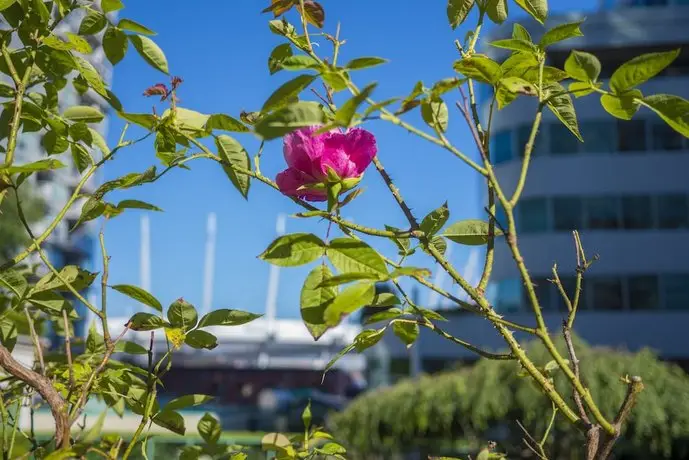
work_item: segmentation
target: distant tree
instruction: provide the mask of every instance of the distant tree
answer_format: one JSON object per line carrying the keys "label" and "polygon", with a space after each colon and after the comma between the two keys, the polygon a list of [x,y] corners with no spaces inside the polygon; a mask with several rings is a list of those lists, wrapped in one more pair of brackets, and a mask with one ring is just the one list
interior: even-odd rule
{"label": "distant tree", "polygon": [[[509,458],[535,458],[522,441],[525,436],[514,421],[518,421],[539,441],[550,420],[543,414],[552,413],[550,400],[540,394],[530,379],[522,377],[518,365],[513,362],[482,359],[474,365],[454,371],[403,381],[391,387],[370,392],[358,398],[343,412],[332,416],[330,422],[338,439],[347,443],[349,451],[359,453],[360,458],[419,450],[430,455],[458,454],[458,445],[477,445],[488,440],[496,440],[501,451],[509,451]],[[633,459],[689,459],[689,378],[679,367],[660,361],[649,349],[634,353],[601,348],[592,348],[575,339],[585,384],[600,403],[604,414],[614,414],[622,401],[627,387],[614,376],[641,373],[647,376],[647,388],[631,416],[618,446],[618,458]],[[550,460],[584,458],[582,436],[558,413],[546,445]],[[549,354],[538,344],[532,343],[525,348],[542,368],[551,367]],[[552,372],[556,388],[563,388],[566,382],[555,368]]]}
{"label": "distant tree", "polygon": [[[14,255],[17,249],[27,245],[29,238],[26,230],[20,220],[17,210],[15,194],[14,190],[8,189],[4,198],[0,203],[0,263],[3,263]],[[45,210],[43,201],[39,198],[27,192],[28,188],[25,187],[20,194],[21,206],[25,218],[29,224],[35,223],[45,215]]]}

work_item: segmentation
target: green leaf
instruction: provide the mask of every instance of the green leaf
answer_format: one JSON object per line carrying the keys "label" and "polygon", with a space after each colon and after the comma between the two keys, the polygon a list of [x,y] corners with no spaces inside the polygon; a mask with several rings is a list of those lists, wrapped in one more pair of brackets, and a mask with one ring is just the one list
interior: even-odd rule
{"label": "green leaf", "polygon": [[87,150],[81,144],[73,143],[71,146],[71,150],[73,162],[79,173],[83,173],[88,167],[94,164],[93,159]]}
{"label": "green leaf", "polygon": [[477,54],[472,56],[455,62],[453,66],[454,70],[464,75],[469,78],[486,83],[493,84],[497,82],[501,75],[500,65],[485,55]]}
{"label": "green leaf", "polygon": [[158,329],[162,328],[166,326],[166,322],[160,317],[149,313],[140,312],[133,315],[130,320],[130,329],[137,331],[149,331]]}
{"label": "green leaf", "polygon": [[255,132],[265,140],[269,140],[281,137],[299,128],[308,126],[324,124],[325,119],[325,115],[322,108],[318,103],[312,102],[298,102],[282,108],[263,117],[255,124]]}
{"label": "green leaf", "polygon": [[118,112],[118,115],[122,118],[131,123],[133,123],[143,127],[151,131],[155,126],[157,122],[156,117],[150,114],[142,113],[141,114],[135,113],[130,113]]}
{"label": "green leaf", "polygon": [[501,24],[507,19],[508,15],[508,11],[507,0],[487,0],[485,8],[488,16],[491,21],[497,24]]}
{"label": "green leaf", "polygon": [[[485,221],[471,219],[473,220],[465,220],[454,223],[445,229],[443,236],[457,243],[467,245],[483,245],[488,243],[489,237],[489,224]],[[499,236],[503,233],[497,227],[495,230],[495,236]]]}
{"label": "green leaf", "polygon": [[54,131],[48,131],[43,137],[41,141],[41,145],[45,148],[46,152],[50,155],[62,153],[68,149],[69,145],[69,141],[65,136],[59,135]]}
{"label": "green leaf", "polygon": [[644,98],[643,103],[657,114],[671,127],[685,137],[689,138],[689,101],[677,96],[665,94],[657,94]]}
{"label": "green leaf", "polygon": [[108,92],[100,75],[92,64],[80,56],[72,56],[74,64],[81,75],[91,88],[103,97],[107,98],[109,97]]}
{"label": "green leaf", "polygon": [[262,107],[261,112],[267,113],[283,107],[289,103],[295,98],[316,79],[316,75],[300,75],[293,79],[286,82],[271,94]]}
{"label": "green leaf", "polygon": [[248,323],[262,316],[261,314],[256,314],[239,310],[229,309],[218,309],[203,316],[198,325],[199,328],[214,326],[236,326]]}
{"label": "green leaf", "polygon": [[490,43],[493,47],[515,51],[522,52],[531,53],[535,53],[536,47],[529,41],[522,40],[520,39],[511,38],[507,39],[497,40]]}
{"label": "green leaf", "polygon": [[371,305],[373,307],[388,307],[401,304],[401,302],[397,296],[391,293],[380,293],[375,296],[373,301]]}
{"label": "green leaf", "polygon": [[639,89],[633,89],[622,94],[603,94],[600,100],[603,107],[606,111],[617,118],[625,120],[631,120],[633,116],[638,110],[643,95]]}
{"label": "green leaf", "polygon": [[325,280],[321,283],[320,287],[333,287],[338,286],[356,281],[367,280],[378,281],[382,281],[388,278],[386,277],[382,277],[378,274],[365,272],[361,273],[355,272],[350,272],[339,275],[333,276]]}
{"label": "green leaf", "polygon": [[98,108],[90,106],[71,106],[66,109],[63,113],[63,117],[71,121],[82,121],[88,123],[97,123],[103,120],[104,116]]}
{"label": "green leaf", "polygon": [[175,433],[183,436],[186,430],[185,425],[184,418],[179,413],[172,411],[166,411],[164,410],[156,415],[153,419],[153,423],[157,425],[167,429]]}
{"label": "green leaf", "polygon": [[404,276],[428,278],[431,274],[430,270],[423,268],[407,266],[396,269],[391,273],[390,278],[393,279],[398,278]]}
{"label": "green leaf", "polygon": [[193,330],[186,334],[185,338],[184,343],[189,346],[196,349],[206,349],[211,350],[217,347],[218,345],[216,336],[206,331],[202,330]]}
{"label": "green leaf", "polygon": [[154,296],[145,290],[137,286],[122,284],[111,286],[111,288],[135,300],[160,312],[163,310],[162,305]]}
{"label": "green leaf", "polygon": [[24,173],[30,173],[38,171],[53,170],[65,167],[63,163],[55,159],[45,159],[22,165],[15,165],[4,168],[0,167],[0,172],[7,174]]}
{"label": "green leaf", "polygon": [[156,206],[149,203],[138,200],[124,200],[118,203],[117,208],[121,210],[128,209],[138,209],[156,211],[160,212],[163,210]]}
{"label": "green leaf", "polygon": [[80,25],[78,32],[81,35],[92,35],[98,33],[106,27],[107,21],[106,17],[101,13],[97,11],[93,10],[88,10]]}
{"label": "green leaf", "polygon": [[463,23],[467,17],[474,4],[474,0],[448,0],[447,10],[447,14],[448,20],[450,25],[453,30]]}
{"label": "green leaf", "polygon": [[343,104],[341,106],[334,115],[335,121],[339,126],[345,127],[349,127],[358,108],[371,94],[377,85],[375,83],[367,86],[358,94],[354,96]]}
{"label": "green leaf", "polygon": [[513,26],[512,38],[518,39],[526,41],[531,42],[533,41],[531,36],[527,29],[520,24],[516,22]]}
{"label": "green leaf", "polygon": [[440,80],[434,84],[431,90],[431,99],[434,99],[460,86],[465,80],[453,77]]}
{"label": "green leaf", "polygon": [[535,19],[540,23],[543,24],[548,14],[548,9],[547,0],[515,0],[515,2]]}
{"label": "green leaf", "polygon": [[126,54],[129,42],[128,41],[127,36],[120,28],[109,26],[103,35],[102,44],[104,52],[108,60],[114,65],[120,62]]}
{"label": "green leaf", "polygon": [[219,130],[231,132],[249,132],[249,129],[240,121],[228,115],[222,114],[212,114],[208,119],[205,126],[206,130]]}
{"label": "green leaf", "polygon": [[78,52],[84,54],[90,54],[93,50],[91,46],[87,40],[80,36],[67,31],[66,35],[73,49]]}
{"label": "green leaf", "polygon": [[430,244],[432,246],[438,251],[442,254],[444,255],[447,248],[447,243],[443,237],[444,236],[436,236],[431,239]]}
{"label": "green leaf", "polygon": [[17,0],[0,0],[0,11],[3,11],[7,9],[16,3]]}
{"label": "green leaf", "polygon": [[373,301],[375,293],[375,284],[371,282],[362,282],[347,287],[340,292],[325,308],[324,317],[326,325],[331,326],[335,326],[341,322],[342,318],[352,313],[365,306],[370,305]]}
{"label": "green leaf", "polygon": [[379,342],[383,338],[386,328],[382,328],[378,330],[365,330],[358,334],[354,341],[353,346],[356,350],[356,351],[360,353],[373,346]]}
{"label": "green leaf", "polygon": [[403,315],[405,313],[401,309],[393,307],[381,312],[372,315],[363,323],[367,325],[389,320],[397,318]]}
{"label": "green leaf", "polygon": [[67,282],[75,289],[79,291],[83,290],[90,286],[95,279],[96,274],[82,269],[74,265],[70,265],[62,268],[59,272],[59,277],[51,272],[42,277],[31,290],[32,294],[45,291],[68,291]]}
{"label": "green leaf", "polygon": [[[346,346],[337,353],[326,365],[324,369],[323,375],[323,379],[325,378],[325,374],[337,363],[337,361],[348,353],[355,349],[355,344],[353,343]],[[358,335],[360,335],[369,331],[364,331]]]}
{"label": "green leaf", "polygon": [[166,404],[162,409],[164,411],[173,411],[197,406],[202,405],[215,398],[214,397],[201,394],[191,394],[175,398]]}
{"label": "green leaf", "polygon": [[74,142],[82,142],[90,147],[93,143],[93,139],[91,131],[85,122],[77,122],[69,126],[68,132],[70,136]]}
{"label": "green leaf", "polygon": [[555,43],[576,37],[583,36],[580,27],[584,20],[574,22],[561,24],[545,32],[539,43],[539,47],[543,49]]}
{"label": "green leaf", "polygon": [[551,111],[575,136],[579,141],[584,142],[579,131],[578,123],[570,95],[566,93],[563,87],[557,83],[550,83],[546,89],[549,94],[547,105]]}
{"label": "green leaf", "polygon": [[449,218],[450,214],[446,201],[442,206],[436,209],[423,218],[419,228],[425,233],[427,237],[431,237],[441,230]]}
{"label": "green leaf", "polygon": [[205,413],[203,417],[199,421],[197,425],[197,429],[199,434],[202,438],[207,444],[213,445],[217,443],[220,437],[222,430],[218,420],[208,413]]}
{"label": "green leaf", "polygon": [[302,287],[300,295],[300,312],[305,325],[315,340],[317,340],[329,329],[325,323],[324,314],[327,307],[336,296],[338,291],[335,288],[321,285],[333,276],[327,265],[323,264],[318,264],[308,275]]}
{"label": "green leaf", "polygon": [[155,32],[140,24],[136,22],[129,19],[124,18],[119,21],[118,26],[121,29],[140,34],[152,36],[157,35]]}
{"label": "green leaf", "polygon": [[417,323],[403,322],[397,321],[393,323],[393,331],[396,336],[405,344],[407,348],[410,348],[416,340],[419,334],[419,327]]}
{"label": "green leaf", "polygon": [[349,77],[345,72],[338,70],[325,70],[321,75],[321,77],[326,84],[335,92],[341,91],[347,88]]}
{"label": "green leaf", "polygon": [[673,51],[644,54],[636,57],[622,64],[613,74],[610,79],[609,84],[612,90],[616,93],[621,94],[634,87],[645,82],[659,73],[673,62],[679,56],[680,48]]}
{"label": "green leaf", "polygon": [[446,103],[440,98],[433,98],[431,99],[424,99],[421,105],[421,112],[423,120],[431,127],[441,132],[446,132],[448,125],[449,112]]}
{"label": "green leaf", "polygon": [[269,57],[268,62],[268,66],[271,76],[282,69],[282,62],[287,58],[293,56],[292,46],[288,43],[284,43],[277,46],[273,49]]}
{"label": "green leaf", "polygon": [[144,347],[138,344],[138,343],[120,340],[116,343],[115,348],[115,352],[131,354],[140,355],[148,353],[148,350]]}
{"label": "green leaf", "polygon": [[108,14],[107,13],[120,10],[120,9],[124,8],[124,5],[121,0],[101,0],[101,7],[104,13]]}
{"label": "green leaf", "polygon": [[83,437],[80,438],[80,442],[87,444],[95,443],[96,441],[100,439],[102,430],[104,425],[105,418],[107,414],[108,410],[106,408],[99,416],[96,421],[89,430],[84,433]]}
{"label": "green leaf", "polygon": [[595,82],[599,77],[601,70],[601,64],[597,57],[589,53],[581,51],[573,50],[570,54],[565,62],[565,70],[569,76],[579,81],[588,82],[590,81]]}
{"label": "green leaf", "polygon": [[536,96],[537,94],[535,85],[519,77],[510,76],[500,79],[499,85],[496,94],[496,99],[498,103],[498,108],[501,109],[510,103],[520,95]]}
{"label": "green leaf", "polygon": [[568,87],[568,91],[576,98],[582,97],[590,94],[594,92],[594,88],[599,85],[597,84],[595,85],[589,82],[577,81],[570,83]]}
{"label": "green leaf", "polygon": [[312,262],[323,256],[325,249],[325,245],[322,240],[313,234],[301,233],[296,233],[282,236],[273,241],[269,246],[259,257],[261,259],[275,265],[286,267],[304,265]]}
{"label": "green leaf", "polygon": [[[128,38],[141,57],[153,67],[166,74],[169,74],[168,63],[166,58],[163,52],[154,41],[147,37],[142,35],[129,35]],[[120,27],[122,27],[120,21]]]}
{"label": "green leaf", "polygon": [[2,272],[0,270],[0,286],[10,290],[18,297],[22,298],[28,287],[27,281],[23,275],[18,272],[14,270],[9,270]]}
{"label": "green leaf", "polygon": [[196,326],[198,319],[198,315],[196,310],[193,305],[180,298],[171,304],[167,312],[168,321],[175,327],[182,328],[185,332]]}
{"label": "green leaf", "polygon": [[250,186],[250,177],[245,174],[239,173],[236,168],[240,168],[246,170],[251,170],[251,164],[248,154],[242,145],[233,138],[227,135],[218,135],[215,140],[219,155],[226,164],[223,164],[223,168],[226,174],[232,183],[242,195],[245,198],[247,198]]}
{"label": "green leaf", "polygon": [[318,449],[319,452],[324,454],[328,456],[333,456],[337,457],[342,455],[346,453],[346,449],[342,446],[334,442],[328,442],[322,447]]}
{"label": "green leaf", "polygon": [[285,70],[291,71],[295,71],[311,69],[317,69],[321,67],[321,66],[316,60],[309,56],[305,55],[296,55],[294,56],[289,56],[283,59],[280,63],[281,68]]}
{"label": "green leaf", "polygon": [[326,252],[330,261],[340,273],[359,272],[373,273],[379,275],[388,276],[388,271],[384,259],[372,248],[364,242],[350,238],[343,237],[332,240],[328,246]]}
{"label": "green leaf", "polygon": [[350,60],[345,66],[345,69],[350,70],[358,70],[372,67],[387,63],[387,60],[379,57],[361,57]]}

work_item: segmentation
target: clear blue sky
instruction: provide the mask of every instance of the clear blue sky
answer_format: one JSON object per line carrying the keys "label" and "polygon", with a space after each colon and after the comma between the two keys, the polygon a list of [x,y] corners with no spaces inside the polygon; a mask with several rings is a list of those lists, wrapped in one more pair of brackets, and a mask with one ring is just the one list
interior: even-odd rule
{"label": "clear blue sky", "polygon": [[[218,214],[218,230],[213,308],[235,308],[258,312],[264,309],[269,265],[256,258],[274,238],[277,213],[297,213],[297,207],[275,191],[259,183],[252,184],[248,203],[236,192],[217,164],[201,160],[190,164],[192,171],[175,171],[158,182],[120,193],[111,198],[134,198],[148,201],[164,209],[164,213],[150,213],[152,250],[152,292],[166,305],[180,296],[197,305],[201,305],[206,217],[211,211]],[[185,79],[180,92],[181,106],[206,113],[226,113],[237,117],[241,110],[258,110],[270,93],[293,73],[282,72],[270,77],[267,67],[268,54],[281,40],[266,27],[270,17],[259,12],[269,1],[247,0],[190,2],[155,0],[129,0],[119,15],[141,22],[159,33],[154,39],[166,53],[172,74]],[[348,40],[341,52],[341,62],[360,56],[379,56],[390,60],[389,64],[353,75],[359,85],[375,81],[380,83],[373,97],[378,100],[407,95],[418,79],[429,85],[442,78],[453,76],[451,64],[457,57],[453,39],[464,36],[465,30],[452,31],[447,23],[444,1],[394,0],[322,0],[326,10],[326,30],[333,33],[338,21],[342,23],[341,37]],[[419,218],[448,200],[453,220],[482,216],[477,175],[448,153],[384,122],[372,122],[365,126],[377,136],[380,158]],[[106,243],[112,255],[110,283],[139,284],[139,211],[128,212],[107,223]],[[144,63],[131,47],[125,59],[115,69],[113,87],[128,112],[150,112],[154,100],[140,96],[144,89],[167,78]],[[369,171],[362,183],[367,191],[343,212],[361,224],[376,226],[388,224],[404,227],[404,219],[377,175]],[[158,164],[151,141],[122,151],[105,169],[106,180]],[[309,268],[282,269],[277,313],[281,317],[299,316],[299,290]],[[450,99],[450,139],[464,151],[474,156],[474,149],[459,113],[451,108],[454,101]],[[284,167],[280,140],[267,143],[262,160],[262,172],[272,177]],[[312,231],[323,237],[326,224],[289,218],[287,232]],[[144,308],[113,292],[110,303],[113,315]],[[575,8],[591,9],[597,1],[550,0],[552,12]],[[123,125],[119,119],[112,119],[108,139],[113,146]],[[259,142],[251,135],[236,136],[253,155]],[[391,257],[396,253],[387,241],[375,241],[375,247]],[[467,256],[467,252],[455,247],[452,260],[461,267]],[[331,47],[328,41],[316,38],[321,54],[330,55]],[[429,261],[421,258],[411,262],[434,270]],[[415,113],[408,120],[423,126]],[[517,9],[513,2],[511,17]]]}

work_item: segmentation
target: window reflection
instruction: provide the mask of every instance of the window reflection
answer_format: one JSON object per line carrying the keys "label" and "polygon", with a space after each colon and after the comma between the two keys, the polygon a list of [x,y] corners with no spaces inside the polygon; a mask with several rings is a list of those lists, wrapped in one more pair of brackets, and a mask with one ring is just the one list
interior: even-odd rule
{"label": "window reflection", "polygon": [[586,199],[587,228],[592,229],[618,229],[620,225],[618,201],[616,197],[594,197]]}
{"label": "window reflection", "polygon": [[574,197],[558,197],[553,199],[554,225],[554,229],[557,231],[569,231],[581,229],[583,225],[582,212],[582,203],[581,199]]}
{"label": "window reflection", "polygon": [[491,151],[493,158],[493,163],[498,164],[512,160],[512,135],[511,131],[507,130],[505,131],[498,132],[491,138]]}
{"label": "window reflection", "polygon": [[662,281],[666,308],[671,309],[689,309],[689,274],[672,274],[670,275],[665,275]]}
{"label": "window reflection", "polygon": [[[517,128],[517,146],[518,152],[516,157],[522,158],[524,155],[525,147],[529,139],[532,127],[532,124],[522,125]],[[534,146],[532,152],[532,156],[537,156],[547,154],[545,134],[546,130],[542,129],[536,137]]]}
{"label": "window reflection", "polygon": [[580,142],[572,134],[565,126],[560,123],[552,123],[550,126],[550,151],[553,155],[566,154],[574,154],[578,152]]}
{"label": "window reflection", "polygon": [[496,301],[496,310],[501,313],[512,312],[517,312],[520,308],[522,297],[521,293],[522,287],[520,279],[510,279],[501,281],[497,284]]}
{"label": "window reflection", "polygon": [[674,151],[679,150],[683,148],[683,136],[681,135],[665,123],[661,121],[655,121],[651,127],[651,144],[653,150]]}
{"label": "window reflection", "polygon": [[623,120],[618,120],[617,124],[618,144],[618,150],[621,152],[638,152],[646,150],[646,143],[645,120],[631,120],[627,121]]}
{"label": "window reflection", "polygon": [[613,153],[616,149],[616,132],[617,124],[609,120],[593,120],[582,122],[580,126],[581,131],[584,141],[581,147],[583,152],[588,153]]}
{"label": "window reflection", "polygon": [[593,308],[597,310],[620,310],[623,308],[622,281],[620,278],[611,278],[594,278],[590,280],[592,295]]}
{"label": "window reflection", "polygon": [[520,230],[525,233],[533,233],[544,232],[548,230],[547,202],[545,198],[536,198],[532,199],[526,199],[521,202],[518,207],[519,225]]}
{"label": "window reflection", "polygon": [[648,229],[653,226],[652,207],[651,197],[647,196],[628,196],[622,198],[622,206],[623,228],[628,229]]}
{"label": "window reflection", "polygon": [[663,229],[668,229],[689,228],[689,198],[687,195],[675,194],[670,195],[663,195],[658,197],[658,219],[659,227]]}
{"label": "window reflection", "polygon": [[631,276],[628,280],[629,303],[630,309],[634,310],[655,309],[659,307],[659,293],[658,276]]}

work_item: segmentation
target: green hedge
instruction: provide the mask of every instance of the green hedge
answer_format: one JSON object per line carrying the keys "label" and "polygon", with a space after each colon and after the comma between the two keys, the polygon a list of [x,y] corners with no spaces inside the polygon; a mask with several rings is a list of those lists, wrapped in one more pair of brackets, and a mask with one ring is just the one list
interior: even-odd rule
{"label": "green hedge", "polygon": [[[527,379],[520,376],[518,363],[482,360],[456,371],[421,376],[418,380],[405,380],[391,387],[372,391],[360,396],[344,411],[331,417],[330,422],[337,438],[365,458],[375,455],[419,450],[425,454],[448,454],[447,447],[460,441],[478,444],[490,440],[498,441],[501,449],[516,457],[523,454],[522,433],[517,424],[518,419],[537,438],[543,433],[552,413],[550,401]],[[689,378],[680,367],[662,362],[649,350],[631,353],[602,348],[592,348],[575,339],[584,379],[606,417],[613,418],[624,396],[626,387],[619,379],[626,375],[641,375],[646,387],[630,419],[619,448],[626,458],[642,459],[661,458],[689,458]],[[559,416],[549,442],[550,459],[583,458],[581,451],[583,437]],[[526,347],[533,361],[543,366],[547,364],[548,356],[540,344],[533,342]],[[556,388],[566,389],[563,373],[555,371],[554,375]],[[563,341],[557,345],[566,357]],[[561,390],[567,401],[571,401],[571,395]]]}

